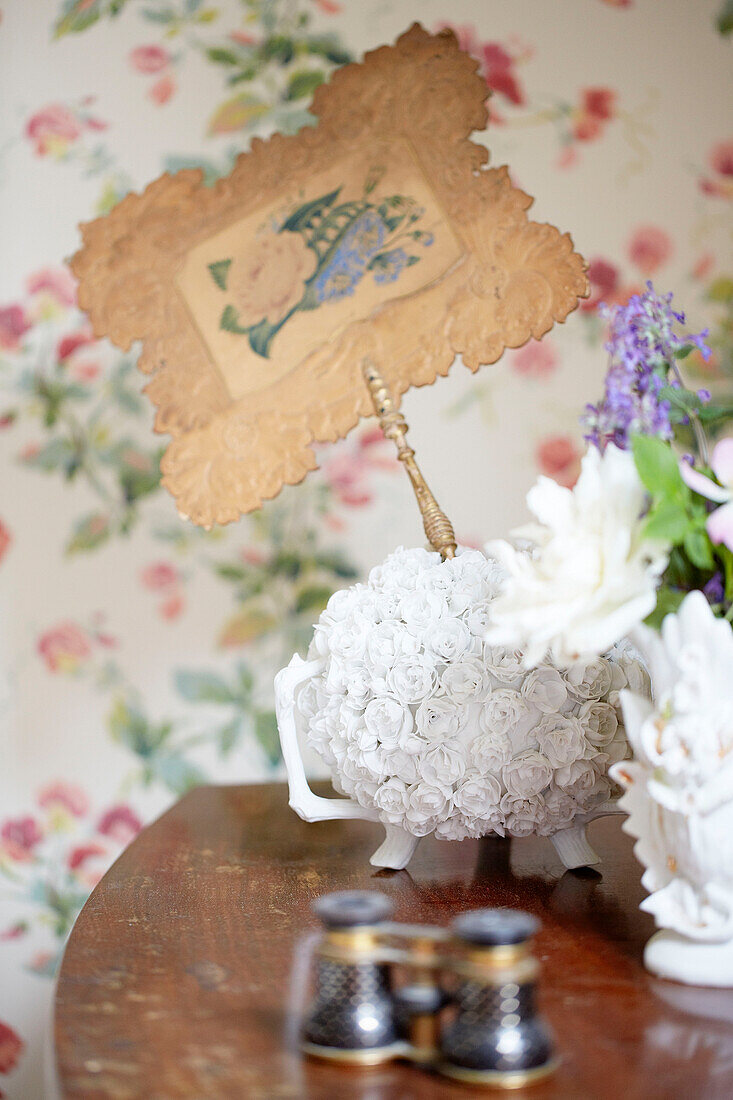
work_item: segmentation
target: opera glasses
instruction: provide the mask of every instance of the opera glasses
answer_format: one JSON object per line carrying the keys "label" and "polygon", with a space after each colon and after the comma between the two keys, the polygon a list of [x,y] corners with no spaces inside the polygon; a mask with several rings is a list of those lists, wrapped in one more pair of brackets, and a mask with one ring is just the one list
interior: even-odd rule
{"label": "opera glasses", "polygon": [[517,1088],[548,1075],[555,1067],[552,1036],[535,1009],[534,992],[538,963],[531,953],[531,943],[539,922],[527,913],[503,909],[469,911],[456,918],[449,929],[391,922],[392,902],[379,892],[349,891],[323,896],[313,906],[326,930],[316,950],[315,996],[303,1028],[302,1048],[308,1055],[342,1063],[371,1065],[402,1057],[456,1079],[496,1087]]}

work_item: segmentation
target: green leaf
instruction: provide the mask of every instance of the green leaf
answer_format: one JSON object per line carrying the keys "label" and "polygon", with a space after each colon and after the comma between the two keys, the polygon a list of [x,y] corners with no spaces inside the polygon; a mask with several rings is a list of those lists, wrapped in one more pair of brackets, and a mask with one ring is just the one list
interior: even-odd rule
{"label": "green leaf", "polygon": [[273,339],[283,322],[281,321],[276,324],[271,324],[266,318],[251,327],[248,331],[248,335],[249,343],[253,351],[264,358],[269,358],[269,350]]}
{"label": "green leaf", "polygon": [[314,556],[314,564],[333,573],[338,577],[344,579],[355,579],[358,575],[358,571],[352,563],[339,550],[320,552]]}
{"label": "green leaf", "polygon": [[656,607],[645,620],[645,624],[659,631],[663,620],[668,614],[674,613],[678,610],[681,603],[687,593],[683,590],[674,589],[663,587],[658,590]]}
{"label": "green leaf", "polygon": [[707,404],[701,406],[698,415],[700,420],[709,423],[713,423],[719,420],[727,420],[733,417],[733,405],[717,405]]}
{"label": "green leaf", "polygon": [[321,216],[325,210],[333,204],[340,195],[341,187],[331,192],[302,205],[295,210],[283,224],[282,230],[291,231],[301,231],[310,226],[315,218]]}
{"label": "green leaf", "polygon": [[206,781],[206,777],[198,766],[188,761],[181,754],[166,754],[153,758],[150,766],[153,773],[160,782],[176,795],[182,795],[194,787],[200,785]]}
{"label": "green leaf", "polygon": [[174,679],[176,689],[181,696],[189,702],[227,704],[235,702],[236,698],[229,687],[223,679],[214,673],[182,670],[177,670]]}
{"label": "green leaf", "polygon": [[674,353],[674,358],[679,360],[683,360],[689,356],[694,349],[694,345],[690,344],[686,344],[677,349]]}
{"label": "green leaf", "polygon": [[353,60],[353,55],[344,47],[340,43],[335,35],[309,36],[305,42],[305,48],[311,54],[322,57],[337,66],[347,64]]}
{"label": "green leaf", "polygon": [[212,135],[236,132],[255,122],[264,116],[269,110],[269,106],[247,92],[240,92],[220,105],[209,120],[208,133]]}
{"label": "green leaf", "polygon": [[218,746],[220,754],[224,756],[228,755],[234,747],[241,736],[242,728],[242,722],[240,717],[238,717],[220,729],[217,736]]}
{"label": "green leaf", "polygon": [[643,484],[654,496],[682,496],[685,486],[680,473],[675,453],[669,444],[657,437],[637,434],[632,437],[632,449],[636,467]]}
{"label": "green leaf", "polygon": [[51,441],[37,451],[27,453],[22,459],[25,464],[48,473],[60,469],[70,478],[78,469],[80,461],[80,455],[78,450],[68,439],[59,438]]}
{"label": "green leaf", "polygon": [[249,332],[249,328],[240,326],[237,313],[233,306],[229,304],[225,306],[220,319],[220,328],[229,332],[240,335],[245,335]]}
{"label": "green leaf", "polygon": [[111,533],[110,518],[103,513],[95,512],[85,516],[74,524],[72,536],[66,546],[66,553],[70,555],[81,552],[86,552],[96,549],[109,539]]}
{"label": "green leaf", "polygon": [[295,612],[316,611],[320,611],[324,609],[333,591],[330,586],[320,585],[310,585],[300,590],[296,597],[295,608]]}
{"label": "green leaf", "polygon": [[228,620],[225,624],[218,638],[218,644],[223,647],[236,647],[247,644],[273,631],[278,625],[278,620],[270,613],[256,607],[246,607]]}
{"label": "green leaf", "polygon": [[321,71],[307,70],[303,70],[293,73],[288,83],[285,95],[286,100],[292,101],[311,96],[317,87],[318,87],[326,80],[326,73]]}
{"label": "green leaf", "polygon": [[679,544],[685,539],[690,527],[690,521],[684,509],[670,500],[663,500],[660,505],[654,508],[647,519],[643,531],[644,537],[648,539],[669,542],[673,544]]}
{"label": "green leaf", "polygon": [[[706,296],[711,301],[726,303],[733,301],[733,277],[722,275],[715,278],[708,288]],[[730,0],[732,15],[733,13],[733,0]]]}
{"label": "green leaf", "polygon": [[276,715],[271,711],[259,712],[255,715],[254,731],[256,739],[266,753],[271,764],[276,765],[281,758],[281,750]]}
{"label": "green leaf", "polygon": [[215,63],[227,65],[239,65],[241,60],[240,56],[236,51],[220,47],[211,47],[206,50],[206,55],[208,59]]}
{"label": "green leaf", "polygon": [[264,60],[276,60],[283,64],[291,61],[294,55],[294,43],[292,39],[284,35],[272,35],[264,41],[260,47],[260,53]]}
{"label": "green leaf", "polygon": [[231,258],[209,264],[208,268],[216,285],[223,290],[227,290],[227,281],[229,269],[232,262]]}
{"label": "green leaf", "polygon": [[216,563],[213,567],[216,574],[223,579],[234,582],[241,582],[247,576],[247,571],[243,566],[226,563]]}
{"label": "green leaf", "polygon": [[684,538],[684,548],[691,562],[699,569],[708,570],[713,569],[714,563],[711,542],[704,529],[697,528],[688,531]]}

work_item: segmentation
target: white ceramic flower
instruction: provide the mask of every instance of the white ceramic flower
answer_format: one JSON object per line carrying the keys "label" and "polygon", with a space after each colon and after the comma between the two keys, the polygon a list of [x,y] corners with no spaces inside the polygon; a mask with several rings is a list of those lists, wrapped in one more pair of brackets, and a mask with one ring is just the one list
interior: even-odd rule
{"label": "white ceramic flower", "polygon": [[486,669],[480,658],[467,656],[454,663],[447,664],[440,677],[440,685],[446,695],[459,703],[465,703],[484,700],[490,686]]}
{"label": "white ceramic flower", "polygon": [[501,541],[490,543],[487,547],[509,574],[502,593],[492,605],[492,624],[487,637],[492,644],[523,647],[527,665],[538,665],[550,651],[556,663],[564,666],[603,653],[648,615],[655,606],[657,585],[668,561],[667,546],[642,538],[645,491],[638,477],[632,455],[609,444],[603,456],[593,447],[585,454],[579,479],[573,491],[542,477],[528,493],[527,502],[538,523],[522,532],[537,546],[533,554],[522,552]]}
{"label": "white ceramic flower", "polygon": [[[579,812],[584,814],[609,793],[604,774],[610,761],[621,759],[628,748],[611,699],[634,677],[634,659],[619,647],[617,661],[603,657],[562,673],[548,662],[528,672],[521,651],[483,642],[487,616],[502,576],[501,566],[478,551],[461,551],[449,562],[430,552],[400,550],[370,574],[369,583],[354,585],[345,596],[332,597],[320,619],[308,655],[316,671],[293,698],[310,742],[331,770],[336,789],[404,838],[433,832],[447,840],[494,833],[521,836],[534,831],[548,836],[567,828]],[[338,810],[347,817],[351,809],[342,800]]]}
{"label": "white ceramic flower", "polygon": [[415,714],[416,725],[420,733],[430,742],[439,742],[456,736],[465,725],[468,719],[468,709],[465,704],[459,704],[445,695],[436,695],[421,703]]}
{"label": "white ceramic flower", "polygon": [[610,774],[627,789],[620,804],[630,815],[624,827],[638,839],[634,852],[646,868],[642,883],[651,893],[641,906],[655,915],[658,926],[678,932],[692,940],[717,941],[733,939],[733,632],[728,622],[715,618],[702,592],[692,592],[684,599],[677,613],[664,619],[660,636],[640,626],[632,638],[648,662],[655,691],[655,703],[626,690],[622,694],[623,712],[635,758],[613,766]]}

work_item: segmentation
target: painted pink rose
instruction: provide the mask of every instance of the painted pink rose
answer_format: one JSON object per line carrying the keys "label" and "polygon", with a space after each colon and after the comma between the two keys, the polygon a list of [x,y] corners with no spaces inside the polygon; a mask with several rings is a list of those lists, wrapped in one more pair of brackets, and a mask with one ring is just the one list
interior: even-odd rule
{"label": "painted pink rose", "polygon": [[26,854],[31,853],[35,846],[41,841],[43,834],[36,820],[31,815],[5,820],[0,831],[0,839],[11,846],[13,850]]}
{"label": "painted pink rose", "polygon": [[0,563],[8,551],[12,541],[12,537],[10,531],[0,518]]}
{"label": "painted pink rose", "polygon": [[26,135],[33,143],[37,154],[42,156],[48,154],[63,156],[69,146],[78,139],[82,132],[82,127],[76,115],[66,105],[59,103],[53,103],[42,108],[30,117],[26,125]]}
{"label": "painted pink rose", "polygon": [[481,48],[481,55],[483,62],[483,74],[488,86],[494,93],[502,96],[515,106],[525,105],[525,95],[514,71],[515,58],[508,53],[504,47],[497,42],[487,42]]}
{"label": "painted pink rose", "polygon": [[229,288],[235,300],[241,326],[250,326],[264,320],[273,325],[282,320],[303,296],[306,281],[313,275],[317,262],[315,252],[307,245],[301,233],[283,231],[259,235],[246,250],[232,261],[229,276]]}
{"label": "painted pink rose", "polygon": [[145,45],[133,49],[128,56],[130,64],[135,71],[144,74],[151,74],[158,73],[168,65],[171,59],[169,52],[159,45]]}
{"label": "painted pink rose", "polygon": [[144,587],[153,591],[159,591],[167,589],[179,582],[180,575],[176,567],[167,561],[158,561],[150,564],[141,570],[140,579]]}
{"label": "painted pink rose", "polygon": [[142,822],[130,807],[126,805],[118,805],[111,808],[104,813],[99,822],[97,829],[100,835],[108,837],[120,845],[126,845],[142,830]]}
{"label": "painted pink rose", "polygon": [[558,356],[552,341],[547,338],[540,341],[531,340],[511,355],[511,367],[517,373],[526,377],[540,379],[549,377],[556,370],[558,363]]}
{"label": "painted pink rose", "polygon": [[669,260],[673,251],[673,245],[670,236],[661,228],[651,225],[644,225],[638,227],[634,232],[629,242],[628,249],[629,258],[644,275],[652,275],[661,266]]}
{"label": "painted pink rose", "polygon": [[31,327],[31,323],[22,306],[15,304],[0,308],[0,348],[10,351],[18,350],[22,338]]}
{"label": "painted pink rose", "polygon": [[613,299],[619,284],[619,272],[617,267],[609,261],[596,257],[591,260],[588,267],[588,274],[591,290],[589,298],[580,302],[580,309],[587,312],[594,312],[600,302],[609,302]]}
{"label": "painted pink rose", "polygon": [[76,623],[69,621],[61,623],[45,632],[38,641],[37,648],[48,669],[53,672],[73,672],[90,656],[92,651],[88,636],[84,630]]}
{"label": "painted pink rose", "polygon": [[69,854],[67,861],[70,870],[78,870],[84,868],[89,861],[108,854],[106,848],[102,845],[96,842],[93,842],[75,847]]}
{"label": "painted pink rose", "polygon": [[709,153],[709,163],[713,173],[713,176],[701,176],[699,183],[700,189],[709,196],[727,199],[733,199],[733,140],[728,140],[715,144]]}
{"label": "painted pink rose", "polygon": [[76,303],[76,280],[67,268],[63,268],[44,268],[35,272],[28,277],[26,284],[29,293],[33,295],[43,293],[47,293],[61,305],[70,307]]}
{"label": "painted pink rose", "polygon": [[23,1042],[15,1030],[4,1022],[0,1020],[0,1073],[9,1074],[17,1065],[24,1046]]}
{"label": "painted pink rose", "polygon": [[568,436],[553,436],[545,439],[538,446],[536,452],[536,461],[542,473],[551,478],[566,488],[572,488],[575,484],[580,473],[581,453],[577,443]]}
{"label": "painted pink rose", "polygon": [[583,89],[579,108],[575,113],[573,123],[573,135],[579,141],[592,141],[601,135],[606,123],[614,117],[616,112],[616,92],[607,87],[593,87]]}
{"label": "painted pink rose", "polygon": [[82,817],[89,811],[89,799],[83,789],[77,785],[61,781],[55,781],[41,789],[38,794],[38,805],[44,809],[62,809],[77,817]]}
{"label": "painted pink rose", "polygon": [[169,621],[178,618],[185,608],[185,601],[183,597],[180,593],[174,593],[160,603],[159,610],[161,617]]}

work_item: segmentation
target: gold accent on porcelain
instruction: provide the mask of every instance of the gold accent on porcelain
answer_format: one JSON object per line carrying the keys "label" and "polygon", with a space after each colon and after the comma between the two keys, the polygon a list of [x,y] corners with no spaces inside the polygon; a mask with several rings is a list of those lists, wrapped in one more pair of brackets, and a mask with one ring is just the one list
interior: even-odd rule
{"label": "gold accent on porcelain", "polygon": [[439,506],[415,460],[415,453],[406,440],[408,426],[400,411],[396,408],[392,395],[377,369],[371,360],[365,359],[362,369],[380,426],[386,438],[390,439],[396,444],[398,460],[402,462],[409,476],[422,516],[425,533],[432,547],[445,559],[454,558],[457,544],[452,524]]}
{"label": "gold accent on porcelain", "polygon": [[309,1056],[322,1060],[346,1064],[363,1066],[376,1065],[390,1061],[405,1055],[405,1043],[400,1043],[389,1046],[367,1050],[353,1050],[322,1046],[303,1041],[301,1045],[302,1052]]}

